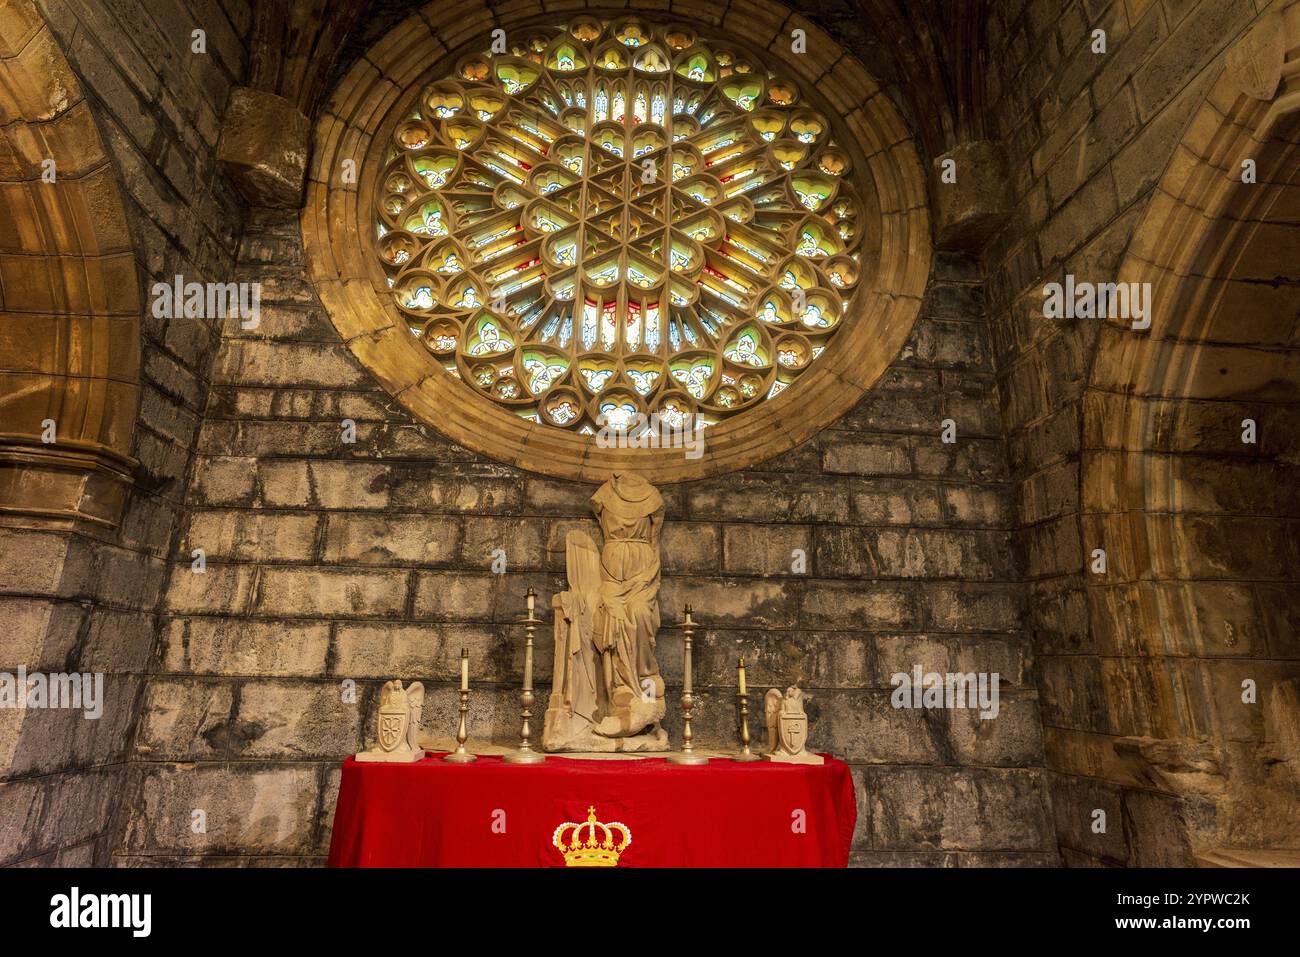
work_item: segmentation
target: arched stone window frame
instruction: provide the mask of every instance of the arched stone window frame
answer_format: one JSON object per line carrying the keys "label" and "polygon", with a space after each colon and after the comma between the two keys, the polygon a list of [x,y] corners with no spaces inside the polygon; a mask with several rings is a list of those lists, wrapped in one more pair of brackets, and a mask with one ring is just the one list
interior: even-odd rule
{"label": "arched stone window frame", "polygon": [[[332,93],[317,124],[302,224],[308,269],[333,324],[354,355],[411,414],[466,447],[520,468],[564,478],[600,480],[616,468],[640,473],[658,482],[690,480],[746,467],[795,447],[854,407],[898,355],[918,315],[932,256],[924,172],[916,148],[895,105],[851,55],[811,22],[768,0],[759,0],[744,11],[728,11],[719,23],[717,9],[701,3],[667,16],[776,60],[808,91],[815,90],[830,114],[838,116],[854,149],[864,185],[873,192],[880,212],[875,277],[866,276],[834,345],[786,393],[708,429],[703,456],[688,459],[680,448],[628,449],[599,447],[591,438],[526,421],[478,395],[438,367],[398,315],[371,244],[361,238],[371,227],[372,196],[391,128],[422,88],[447,72],[450,61],[473,48],[485,46],[493,29],[511,30],[539,22],[564,22],[573,14],[565,10],[543,17],[493,13],[485,3],[449,7],[433,2],[398,25],[352,66]],[[791,53],[791,30],[806,31],[807,53]]]}

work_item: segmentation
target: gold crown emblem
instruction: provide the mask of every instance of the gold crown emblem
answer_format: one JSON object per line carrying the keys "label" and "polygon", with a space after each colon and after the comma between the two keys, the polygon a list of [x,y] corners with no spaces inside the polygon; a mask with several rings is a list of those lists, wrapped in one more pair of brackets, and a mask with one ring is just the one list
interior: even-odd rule
{"label": "gold crown emblem", "polygon": [[[566,822],[557,827],[553,835],[552,844],[564,855],[566,867],[617,866],[620,854],[631,844],[632,836],[629,827],[619,822],[601,823],[596,818],[594,806],[588,808],[587,822],[582,823]],[[613,836],[614,829],[621,832],[622,840],[616,845]],[[570,841],[565,843],[566,832],[569,832]],[[585,841],[582,836],[584,829],[587,835]],[[602,834],[598,839],[598,829]]]}

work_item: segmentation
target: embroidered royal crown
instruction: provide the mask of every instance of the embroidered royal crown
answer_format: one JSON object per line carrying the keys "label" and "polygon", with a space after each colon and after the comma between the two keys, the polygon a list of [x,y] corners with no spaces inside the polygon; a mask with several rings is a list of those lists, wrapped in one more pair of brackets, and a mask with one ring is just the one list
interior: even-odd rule
{"label": "embroidered royal crown", "polygon": [[[567,867],[602,866],[617,866],[620,854],[631,844],[632,836],[629,827],[619,822],[603,823],[597,820],[594,806],[588,808],[587,822],[582,823],[566,822],[557,827],[553,835],[552,843],[563,854]],[[616,829],[621,833],[621,841],[616,844],[613,833]]]}

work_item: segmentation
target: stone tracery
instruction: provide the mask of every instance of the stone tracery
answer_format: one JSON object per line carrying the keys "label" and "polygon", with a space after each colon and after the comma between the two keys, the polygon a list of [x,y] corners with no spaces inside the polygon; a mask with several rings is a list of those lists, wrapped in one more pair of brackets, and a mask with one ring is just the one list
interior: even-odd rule
{"label": "stone tracery", "polygon": [[409,326],[446,370],[529,421],[591,433],[604,422],[621,428],[639,413],[657,412],[673,424],[692,413],[709,425],[779,394],[830,345],[858,284],[863,208],[852,183],[850,155],[832,140],[829,119],[803,102],[794,83],[759,69],[747,54],[703,42],[686,26],[653,27],[633,18],[610,22],[582,16],[563,27],[535,29],[505,54],[470,53],[456,61],[451,76],[425,89],[414,111],[395,127],[386,167],[377,182],[377,247],[396,305]]}

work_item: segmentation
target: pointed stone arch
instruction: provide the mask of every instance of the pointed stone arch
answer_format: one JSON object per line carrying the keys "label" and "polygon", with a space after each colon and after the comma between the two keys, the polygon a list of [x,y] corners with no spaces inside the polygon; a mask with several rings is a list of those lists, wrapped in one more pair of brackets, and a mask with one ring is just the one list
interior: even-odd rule
{"label": "pointed stone arch", "polygon": [[[1229,53],[1225,68],[1183,136],[1132,237],[1118,279],[1151,285],[1151,329],[1133,329],[1130,320],[1109,320],[1101,331],[1082,410],[1081,531],[1084,552],[1107,550],[1107,574],[1087,576],[1089,621],[1101,662],[1110,749],[1084,745],[1065,762],[1073,772],[1105,777],[1122,787],[1168,796],[1169,828],[1186,855],[1205,857],[1221,847],[1289,847],[1300,824],[1300,789],[1300,648],[1293,637],[1300,624],[1300,556],[1295,545],[1300,526],[1300,145],[1300,4],[1268,13]],[[1261,438],[1253,445],[1241,440],[1246,419],[1254,420]],[[1247,679],[1259,689],[1256,706],[1241,701]]]}
{"label": "pointed stone arch", "polygon": [[[0,11],[0,251],[0,520],[25,523],[115,525],[129,489],[134,462],[129,455],[139,402],[141,285],[118,181],[81,88],[50,29],[31,0],[10,0]],[[55,442],[47,439],[53,422]]]}

